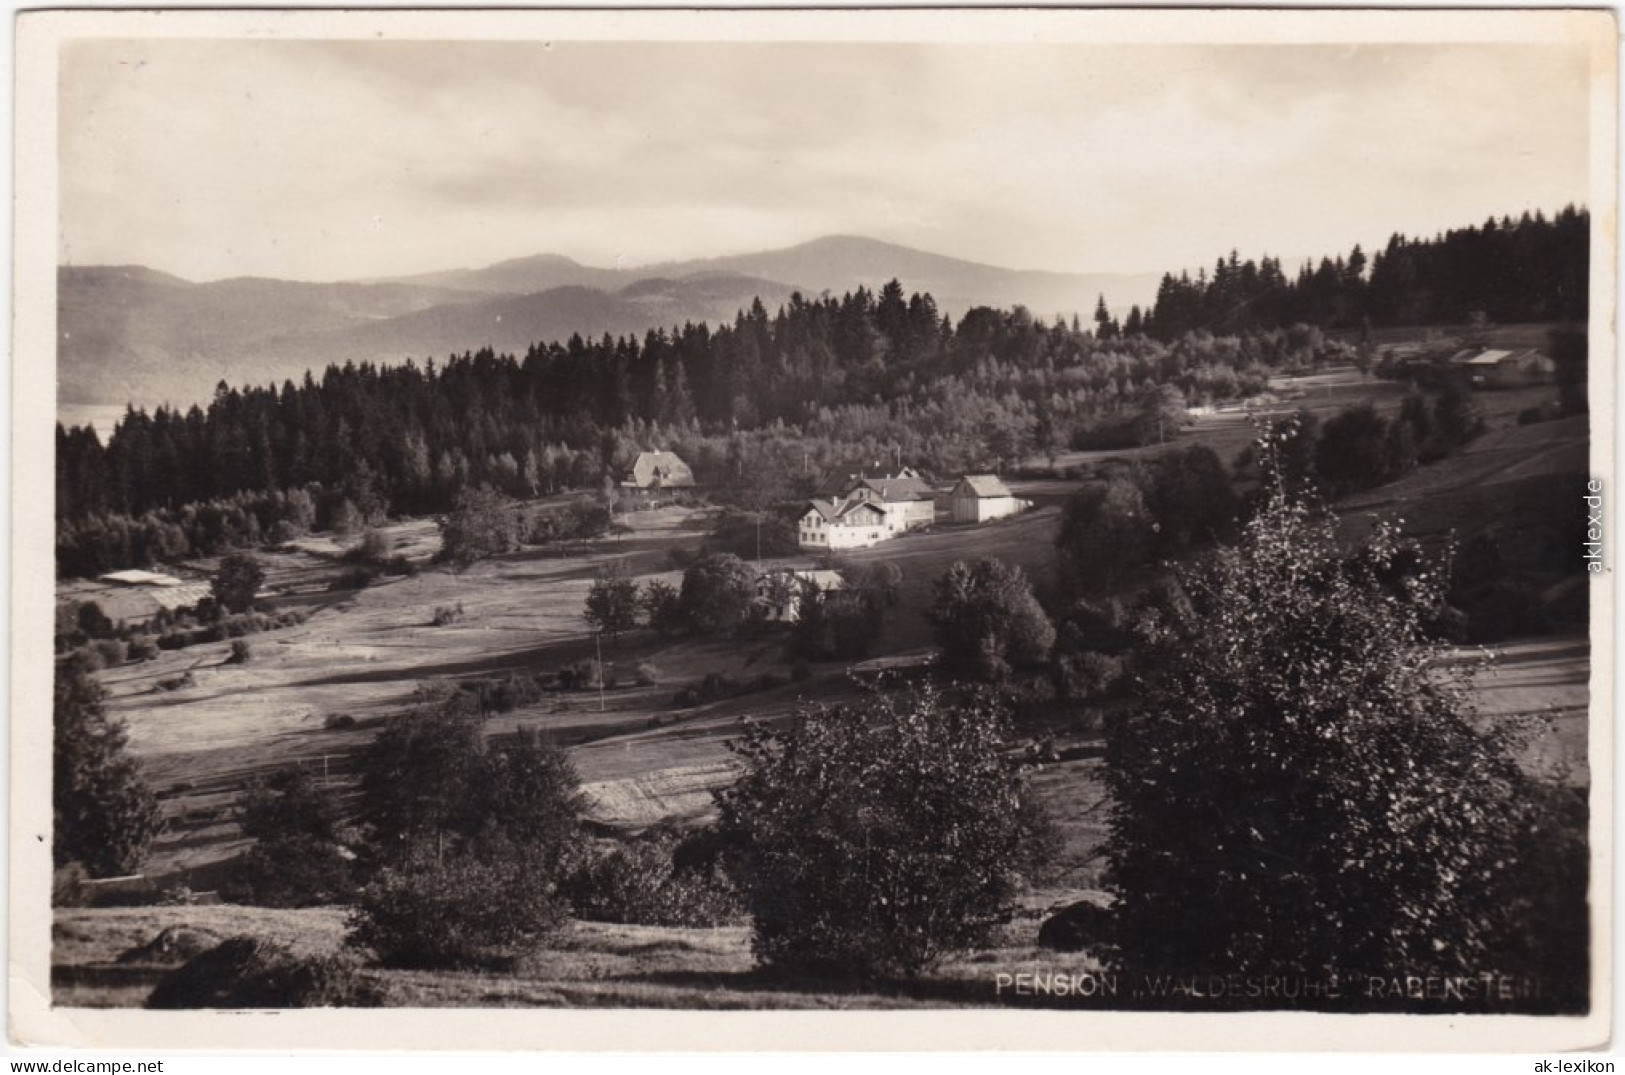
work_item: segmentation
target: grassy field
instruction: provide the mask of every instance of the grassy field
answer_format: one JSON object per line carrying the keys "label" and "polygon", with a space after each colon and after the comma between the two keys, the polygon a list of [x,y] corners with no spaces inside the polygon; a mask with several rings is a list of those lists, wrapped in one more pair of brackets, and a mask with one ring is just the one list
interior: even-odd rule
{"label": "grassy field", "polygon": [[[341,786],[352,776],[352,754],[428,680],[551,672],[596,653],[580,612],[594,577],[617,560],[636,578],[679,582],[670,553],[699,548],[710,516],[700,509],[670,507],[623,517],[631,532],[558,552],[527,549],[457,572],[436,568],[350,592],[329,592],[339,545],[326,535],[263,556],[279,604],[310,610],[306,624],[252,637],[252,661],[227,665],[228,643],[197,646],[102,672],[113,714],[129,726],[131,748],[160,794],[168,824],[148,870],[160,883],[210,891],[245,844],[233,819],[234,804],[250,781],[297,762]],[[509,976],[377,972],[392,1003],[419,1005],[591,1005],[798,1007],[992,1003],[989,966],[1057,965],[1071,959],[1035,949],[1037,924],[1045,912],[1099,886],[1107,810],[1097,738],[1063,734],[1055,742],[1059,759],[1036,769],[1033,783],[1067,839],[1058,877],[1023,901],[1023,912],[991,951],[968,954],[918,986],[852,992],[821,983],[770,981],[754,972],[743,929],[675,930],[579,923]],[[619,684],[605,691],[561,691],[488,721],[490,735],[531,728],[571,751],[594,820],[626,831],[707,817],[713,792],[733,779],[726,743],[744,716],[774,720],[807,701],[841,697],[854,689],[842,666],[816,666],[811,677],[794,681],[780,639],[660,641],[643,631],[603,650]],[[1462,453],[1341,505],[1351,536],[1380,516],[1405,516],[1407,529],[1428,535],[1471,528],[1520,513],[1566,511],[1557,478],[1586,470],[1587,426],[1582,418],[1516,427],[1515,413],[1556,395],[1550,387],[1478,395],[1492,430]],[[117,963],[119,955],[179,922],[228,935],[242,931],[336,947],[343,933],[342,913],[210,906],[62,910],[53,931],[59,1002],[101,1005],[137,1004],[163,968]],[[885,657],[906,661],[929,653],[931,583],[955,560],[992,556],[1022,566],[1040,592],[1051,585],[1059,503],[1078,483],[1045,479],[1012,483],[1036,510],[983,526],[944,525],[846,556],[851,563],[891,562],[902,570],[902,601],[878,648]],[[1580,788],[1590,784],[1586,761],[1589,652],[1585,637],[1567,634],[1504,644],[1475,684],[1478,706],[1487,721],[1539,716],[1546,722],[1524,748],[1527,767]],[[1331,413],[1360,398],[1395,408],[1401,388],[1346,372],[1279,386],[1286,405]],[[1245,414],[1203,416],[1168,445],[1115,453],[1071,453],[1060,468],[1202,442],[1230,461],[1254,435]],[[715,671],[742,682],[772,672],[784,685],[686,709],[674,706],[673,693]],[[425,562],[439,544],[432,522],[414,519],[385,528],[396,551]],[[435,609],[461,603],[465,615],[455,625],[434,626]],[[194,685],[166,692],[157,683],[190,671]],[[354,727],[328,728],[338,714],[355,718]],[[811,567],[812,559],[788,558],[770,563]]]}

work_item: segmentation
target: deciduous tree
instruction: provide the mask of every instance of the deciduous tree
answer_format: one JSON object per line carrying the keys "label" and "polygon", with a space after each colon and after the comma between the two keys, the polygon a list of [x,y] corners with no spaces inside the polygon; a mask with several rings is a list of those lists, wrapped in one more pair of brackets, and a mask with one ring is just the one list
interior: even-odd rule
{"label": "deciduous tree", "polygon": [[1004,743],[1005,719],[998,706],[982,693],[953,701],[928,685],[908,693],[873,692],[853,704],[803,709],[789,727],[775,730],[755,724],[731,746],[744,768],[735,786],[719,794],[721,836],[742,852],[737,865],[752,916],[754,953],[775,968],[841,975],[913,975],[949,953],[986,941],[993,929],[1011,917],[1020,876],[1052,852],[1048,829]]}

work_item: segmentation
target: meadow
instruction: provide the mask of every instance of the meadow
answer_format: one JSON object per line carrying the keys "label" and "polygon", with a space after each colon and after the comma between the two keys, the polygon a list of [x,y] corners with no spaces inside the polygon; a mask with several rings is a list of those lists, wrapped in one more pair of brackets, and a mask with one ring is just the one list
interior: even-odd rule
{"label": "meadow", "polygon": [[[153,849],[147,873],[158,889],[211,893],[247,842],[236,826],[234,807],[250,783],[290,764],[302,765],[338,789],[350,784],[356,751],[427,682],[552,673],[600,653],[615,683],[603,690],[548,690],[540,701],[488,717],[489,736],[530,728],[568,750],[581,777],[590,819],[607,831],[631,834],[653,825],[702,823],[734,771],[726,744],[744,717],[778,720],[808,702],[849,696],[856,688],[844,664],[819,664],[797,679],[781,637],[660,639],[647,630],[596,642],[580,613],[593,580],[615,563],[640,581],[681,582],[673,557],[700,549],[712,514],[707,508],[670,506],[620,515],[625,532],[559,550],[525,549],[457,570],[429,564],[439,540],[432,520],[409,519],[381,528],[391,547],[425,569],[348,592],[329,589],[344,542],[326,534],[261,554],[275,605],[305,608],[312,616],[303,624],[252,637],[252,660],[228,664],[228,642],[198,645],[102,672],[110,714],[128,724],[130,747],[161,799],[167,825]],[[845,986],[765,978],[754,969],[746,928],[683,929],[576,922],[509,973],[374,971],[389,1003],[419,1006],[633,1005],[655,1007],[864,1007],[993,1003],[992,969],[1096,970],[1086,955],[1067,956],[1037,948],[1037,927],[1049,910],[1100,892],[1107,813],[1097,732],[1043,729],[1053,750],[1031,778],[1066,840],[1058,871],[1022,897],[1020,911],[992,947],[958,956],[915,984]],[[1351,537],[1379,517],[1402,517],[1414,533],[1462,535],[1521,516],[1566,510],[1552,498],[1553,478],[1585,471],[1588,439],[1584,418],[1517,426],[1517,411],[1555,396],[1550,387],[1481,395],[1491,430],[1463,452],[1339,505]],[[890,562],[902,571],[901,600],[880,641],[881,663],[913,663],[931,654],[930,585],[955,560],[993,556],[1021,566],[1040,592],[1051,583],[1059,504],[1084,478],[1073,468],[1194,443],[1210,444],[1227,463],[1249,442],[1253,427],[1244,413],[1204,415],[1169,445],[1119,453],[1072,453],[1057,461],[1056,476],[1011,483],[1036,506],[1028,514],[980,526],[943,525],[850,555],[851,563]],[[164,967],[119,959],[168,926],[184,925],[222,937],[251,932],[316,950],[336,950],[344,934],[344,910],[181,905],[57,910],[52,934],[57,1003],[90,1006],[137,1005]],[[1501,643],[1474,682],[1475,701],[1487,722],[1537,717],[1544,723],[1524,746],[1524,765],[1576,788],[1588,787],[1589,644],[1584,635],[1568,633]],[[1282,405],[1331,413],[1358,398],[1397,408],[1399,387],[1346,373],[1278,386]],[[712,673],[775,684],[716,702],[679,708],[672,695]],[[436,609],[461,605],[458,622],[435,626]],[[787,557],[760,566],[814,567],[811,557]],[[189,672],[192,686],[164,691],[158,683]],[[1445,662],[1479,661],[1479,651],[1462,647]]]}

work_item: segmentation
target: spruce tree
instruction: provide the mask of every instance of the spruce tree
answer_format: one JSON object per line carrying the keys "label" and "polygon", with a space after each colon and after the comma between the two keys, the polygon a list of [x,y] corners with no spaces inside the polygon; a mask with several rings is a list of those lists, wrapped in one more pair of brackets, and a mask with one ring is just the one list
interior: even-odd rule
{"label": "spruce tree", "polygon": [[58,868],[76,861],[93,876],[120,876],[138,871],[150,844],[162,826],[157,800],[127,752],[127,734],[122,724],[108,719],[104,710],[105,690],[74,660],[58,663],[54,686],[53,861]]}

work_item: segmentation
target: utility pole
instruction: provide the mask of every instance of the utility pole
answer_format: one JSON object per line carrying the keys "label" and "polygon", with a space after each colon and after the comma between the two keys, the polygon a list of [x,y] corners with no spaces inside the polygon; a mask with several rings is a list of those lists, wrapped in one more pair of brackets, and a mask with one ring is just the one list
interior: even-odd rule
{"label": "utility pole", "polygon": [[597,657],[598,675],[599,713],[605,712],[604,682],[605,678],[601,646],[601,631],[594,631]]}

